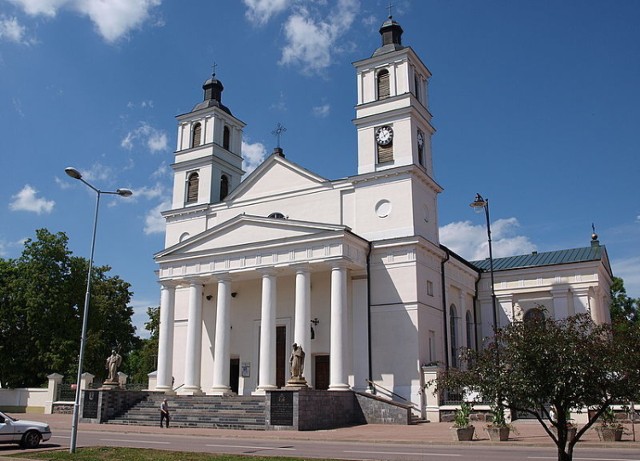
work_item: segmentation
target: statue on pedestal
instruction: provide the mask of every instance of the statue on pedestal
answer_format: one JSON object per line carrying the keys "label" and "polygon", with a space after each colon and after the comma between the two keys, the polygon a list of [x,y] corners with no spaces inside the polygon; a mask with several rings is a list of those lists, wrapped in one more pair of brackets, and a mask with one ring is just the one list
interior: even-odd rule
{"label": "statue on pedestal", "polygon": [[306,380],[303,376],[304,368],[305,353],[301,346],[294,342],[290,358],[290,371],[291,377],[286,385],[289,387],[291,386],[296,387],[307,387]]}
{"label": "statue on pedestal", "polygon": [[108,374],[105,384],[118,384],[119,382],[117,372],[118,368],[122,362],[122,357],[113,349],[111,355],[106,360],[106,369],[108,370]]}

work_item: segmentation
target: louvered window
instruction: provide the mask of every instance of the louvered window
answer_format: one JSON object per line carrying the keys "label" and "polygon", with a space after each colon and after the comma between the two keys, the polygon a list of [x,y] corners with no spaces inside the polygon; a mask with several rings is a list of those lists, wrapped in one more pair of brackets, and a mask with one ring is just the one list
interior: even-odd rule
{"label": "louvered window", "polygon": [[202,128],[200,123],[196,123],[193,127],[192,133],[191,146],[192,148],[200,146],[201,142],[201,136]]}
{"label": "louvered window", "polygon": [[199,174],[195,172],[188,175],[187,186],[187,198],[186,203],[192,203],[197,202],[198,198]]}
{"label": "louvered window", "polygon": [[377,87],[378,99],[382,99],[390,97],[390,88],[389,73],[385,68],[378,73],[377,80]]}
{"label": "louvered window", "polygon": [[393,157],[393,144],[390,144],[386,146],[382,146],[378,145],[378,163],[383,163],[392,162],[394,158]]}
{"label": "louvered window", "polygon": [[223,147],[228,150],[229,150],[230,144],[230,130],[228,126],[224,126],[223,133]]}

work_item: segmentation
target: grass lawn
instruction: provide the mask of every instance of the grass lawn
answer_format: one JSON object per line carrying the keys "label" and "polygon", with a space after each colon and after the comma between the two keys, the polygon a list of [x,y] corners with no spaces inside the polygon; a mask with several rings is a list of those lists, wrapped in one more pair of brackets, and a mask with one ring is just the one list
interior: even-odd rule
{"label": "grass lawn", "polygon": [[[305,458],[291,457],[281,457],[249,456],[180,452],[176,452],[148,449],[141,449],[114,447],[79,448],[74,455],[67,450],[46,451],[38,452],[27,452],[11,456],[17,458],[26,458],[32,460],[61,461],[67,460],[80,461],[305,461]],[[314,458],[314,461],[332,461],[330,460],[318,460]]]}

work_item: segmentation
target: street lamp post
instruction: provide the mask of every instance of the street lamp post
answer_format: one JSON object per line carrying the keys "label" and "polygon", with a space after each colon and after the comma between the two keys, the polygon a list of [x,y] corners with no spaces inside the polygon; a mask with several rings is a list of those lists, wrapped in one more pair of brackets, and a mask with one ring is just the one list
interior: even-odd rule
{"label": "street lamp post", "polygon": [[88,318],[90,299],[91,280],[94,254],[100,200],[101,194],[119,195],[123,197],[128,197],[132,195],[132,191],[128,189],[118,189],[115,191],[103,191],[95,187],[83,179],[81,173],[76,169],[71,167],[67,167],[64,172],[72,178],[79,180],[90,188],[95,191],[97,196],[94,217],[93,229],[86,289],[84,304],[83,318],[80,345],[79,359],[76,385],[76,389],[73,413],[70,446],[70,453],[75,453],[76,449],[77,435],[79,415],[79,407],[81,391],[81,384],[84,354],[86,343],[86,336],[88,324]]}
{"label": "street lamp post", "polygon": [[494,334],[496,333],[499,327],[497,311],[497,305],[495,291],[493,258],[492,251],[492,245],[489,210],[489,200],[483,198],[478,192],[474,201],[469,205],[477,211],[481,213],[484,208],[486,219],[486,224],[488,240],[489,252],[490,275],[492,307],[493,325]]}

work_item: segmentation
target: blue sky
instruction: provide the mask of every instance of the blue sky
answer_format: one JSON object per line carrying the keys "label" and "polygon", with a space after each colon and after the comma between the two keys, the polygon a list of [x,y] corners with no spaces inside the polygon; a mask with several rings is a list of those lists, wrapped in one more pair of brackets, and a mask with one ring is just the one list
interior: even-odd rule
{"label": "blue sky", "polygon": [[[288,159],[332,180],[356,173],[356,132],[352,123],[356,98],[355,73],[351,63],[370,56],[380,43],[378,30],[388,13],[388,1],[342,0],[110,0],[0,0],[0,147],[2,179],[0,186],[0,258],[18,257],[25,241],[39,228],[67,232],[74,255],[88,257],[96,193],[64,174],[64,167],[73,166],[99,189],[131,188],[132,198],[105,196],[101,204],[95,261],[132,284],[135,322],[142,329],[148,307],[160,304],[152,255],[163,248],[162,210],[167,209],[172,185],[171,165],[176,142],[175,116],[189,111],[203,98],[201,86],[217,63],[217,76],[224,84],[223,103],[246,124],[243,151],[247,170],[254,168],[276,145],[272,133],[278,122],[287,127],[281,142]],[[484,217],[473,213],[469,205],[478,191],[490,201],[495,256],[589,246],[592,222],[609,253],[614,273],[623,278],[629,295],[640,298],[640,205],[637,184],[640,171],[640,1],[624,0],[612,2],[585,0],[395,0],[392,13],[404,29],[403,44],[413,47],[431,71],[430,107],[437,132],[433,139],[435,179],[445,188],[438,203],[442,242],[469,259],[487,257]]]}

